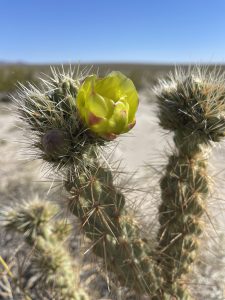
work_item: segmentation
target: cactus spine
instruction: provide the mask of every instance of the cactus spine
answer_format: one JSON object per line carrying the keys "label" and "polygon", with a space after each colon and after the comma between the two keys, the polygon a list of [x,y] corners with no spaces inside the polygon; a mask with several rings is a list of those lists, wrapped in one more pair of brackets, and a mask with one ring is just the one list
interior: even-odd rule
{"label": "cactus spine", "polygon": [[160,124],[163,128],[174,132],[174,138],[175,148],[170,158],[163,177],[160,181],[162,201],[159,207],[159,219],[160,227],[158,233],[158,239],[160,255],[158,260],[163,270],[164,282],[164,289],[168,291],[171,295],[180,299],[190,299],[191,297],[186,290],[185,285],[181,283],[185,275],[190,271],[191,265],[194,261],[196,256],[199,242],[199,237],[204,228],[204,224],[202,218],[207,206],[206,200],[209,193],[209,177],[207,173],[207,162],[210,145],[214,142],[219,142],[224,135],[225,129],[225,88],[223,80],[223,76],[219,76],[215,71],[208,77],[205,70],[196,69],[185,73],[181,71],[177,71],[174,76],[170,76],[167,81],[161,81],[156,90],[159,106],[159,114]]}
{"label": "cactus spine", "polygon": [[23,204],[11,209],[6,210],[2,213],[3,223],[6,229],[16,231],[24,235],[25,240],[32,248],[32,266],[36,273],[40,274],[41,286],[50,289],[56,300],[88,300],[89,298],[85,291],[79,285],[78,270],[66,249],[63,241],[68,234],[68,226],[60,220],[56,220],[52,219],[58,211],[57,207],[51,203],[38,200],[34,200],[34,201]]}

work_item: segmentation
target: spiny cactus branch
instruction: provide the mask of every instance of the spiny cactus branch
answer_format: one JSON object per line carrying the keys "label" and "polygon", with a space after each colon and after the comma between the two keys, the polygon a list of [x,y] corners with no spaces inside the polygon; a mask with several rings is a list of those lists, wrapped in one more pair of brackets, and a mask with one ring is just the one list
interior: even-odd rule
{"label": "spiny cactus branch", "polygon": [[62,231],[62,223],[53,219],[59,208],[55,205],[48,202],[44,202],[39,200],[35,200],[10,209],[3,210],[2,214],[2,220],[6,230],[11,230],[16,231],[24,235],[25,240],[32,248],[32,267],[36,274],[39,274],[41,286],[50,289],[54,297],[59,300],[88,300],[89,298],[85,291],[79,286],[79,279],[78,274],[79,270],[72,261],[72,259],[65,247],[61,238],[64,236],[68,235],[68,226],[65,225]]}
{"label": "spiny cactus branch", "polygon": [[158,98],[160,124],[163,128],[174,132],[174,137],[175,149],[169,160],[165,173],[160,182],[162,199],[162,203],[159,207],[159,218],[160,228],[158,234],[159,247],[160,255],[158,260],[163,270],[165,290],[170,292],[174,297],[178,295],[179,289],[180,299],[189,299],[189,295],[185,296],[186,292],[186,288],[182,283],[185,274],[189,272],[196,257],[201,233],[204,228],[204,224],[202,218],[207,206],[207,197],[209,193],[210,181],[207,171],[207,162],[209,153],[210,145],[221,140],[224,136],[225,130],[225,95],[224,74],[220,74],[215,71],[209,74],[204,70],[197,68],[186,73],[178,70],[166,80],[161,81],[159,85],[155,90]]}

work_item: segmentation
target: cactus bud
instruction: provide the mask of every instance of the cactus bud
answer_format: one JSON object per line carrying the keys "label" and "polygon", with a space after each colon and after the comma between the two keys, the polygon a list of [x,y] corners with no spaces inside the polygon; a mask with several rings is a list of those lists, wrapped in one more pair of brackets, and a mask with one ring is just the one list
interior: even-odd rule
{"label": "cactus bud", "polygon": [[105,139],[112,140],[118,135],[129,131],[135,124],[135,115],[138,105],[138,95],[135,87],[132,81],[119,72],[113,72],[103,78],[99,78],[95,75],[87,76],[77,94],[77,107],[82,121],[90,130]]}
{"label": "cactus bud", "polygon": [[45,134],[42,138],[42,146],[45,153],[45,154],[53,157],[56,156],[61,156],[66,154],[68,150],[67,150],[69,146],[69,140],[66,132],[63,131],[59,129],[54,129],[47,131]]}

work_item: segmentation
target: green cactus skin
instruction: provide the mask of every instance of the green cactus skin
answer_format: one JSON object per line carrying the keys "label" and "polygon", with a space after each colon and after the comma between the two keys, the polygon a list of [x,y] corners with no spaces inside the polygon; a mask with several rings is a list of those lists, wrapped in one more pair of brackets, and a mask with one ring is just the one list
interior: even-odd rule
{"label": "green cactus skin", "polygon": [[91,132],[88,128],[84,128],[76,109],[76,93],[85,76],[73,78],[73,74],[59,74],[53,70],[53,78],[46,82],[44,90],[38,90],[32,86],[28,89],[22,87],[19,98],[16,102],[21,117],[28,126],[34,138],[33,147],[39,151],[39,157],[48,162],[53,171],[64,177],[65,187],[70,194],[69,207],[71,212],[80,219],[84,233],[91,239],[94,253],[102,258],[107,271],[112,271],[120,283],[134,290],[139,294],[147,293],[152,296],[157,295],[161,284],[160,270],[152,258],[149,242],[143,238],[138,224],[125,208],[125,199],[121,192],[114,186],[112,172],[101,164],[101,148],[109,142]]}
{"label": "green cactus skin", "polygon": [[69,207],[72,213],[80,219],[82,224],[82,228],[85,233],[91,240],[93,246],[91,247],[96,255],[102,257],[104,261],[106,269],[115,273],[121,284],[130,287],[140,294],[147,293],[152,296],[156,294],[161,284],[160,273],[151,256],[148,241],[142,238],[139,226],[131,215],[130,216],[124,207],[125,203],[125,199],[123,194],[114,187],[112,172],[95,163],[91,168],[72,181],[69,179],[65,183],[65,188],[70,192]]}
{"label": "green cactus skin", "polygon": [[174,76],[169,76],[168,80],[161,81],[159,85],[155,90],[158,98],[160,124],[163,128],[174,132],[174,137],[175,149],[169,160],[164,175],[160,181],[162,201],[159,207],[159,219],[160,227],[158,233],[158,250],[160,254],[157,258],[160,265],[163,271],[164,281],[164,290],[177,299],[191,299],[182,281],[191,269],[191,266],[196,257],[201,233],[204,228],[204,224],[201,218],[205,211],[207,206],[206,202],[210,187],[209,185],[210,181],[207,172],[207,162],[210,145],[214,142],[219,142],[225,134],[225,93],[224,76],[219,74],[215,71],[209,74],[205,71],[197,68],[186,73],[181,71],[177,71]]}
{"label": "green cactus skin", "polygon": [[78,284],[79,279],[78,274],[79,271],[75,269],[71,258],[63,243],[63,239],[68,235],[69,226],[64,224],[64,229],[61,221],[52,219],[58,211],[57,206],[45,201],[36,200],[31,202],[25,203],[14,208],[4,211],[3,216],[4,225],[6,229],[16,231],[24,235],[26,241],[32,248],[32,265],[37,274],[40,274],[41,283],[43,287],[51,289],[54,299],[61,300],[89,300],[89,297],[83,289]]}

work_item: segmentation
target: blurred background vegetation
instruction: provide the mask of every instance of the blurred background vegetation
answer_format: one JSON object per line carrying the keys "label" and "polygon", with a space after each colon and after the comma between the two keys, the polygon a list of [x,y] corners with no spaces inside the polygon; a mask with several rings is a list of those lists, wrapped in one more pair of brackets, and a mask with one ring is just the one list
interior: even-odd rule
{"label": "blurred background vegetation", "polygon": [[[142,89],[146,84],[153,84],[156,82],[156,78],[160,77],[166,73],[170,70],[174,69],[174,66],[170,65],[158,65],[136,64],[98,64],[93,66],[90,64],[83,64],[78,66],[81,70],[85,68],[91,68],[91,72],[98,72],[100,76],[105,74],[113,70],[117,70],[122,72],[132,79],[135,85],[138,90]],[[8,96],[7,93],[14,93],[17,87],[18,82],[22,83],[26,85],[28,81],[38,85],[38,77],[44,77],[44,73],[50,75],[50,69],[49,65],[39,65],[17,64],[0,64],[0,92],[2,101],[7,100]],[[52,66],[61,69],[62,68],[61,64]],[[64,65],[65,72],[71,65]],[[77,65],[73,65],[70,67],[74,68],[78,67]]]}
{"label": "blurred background vegetation", "polygon": [[[165,76],[168,72],[174,70],[174,65],[144,64],[121,64],[112,63],[106,64],[97,64],[93,65],[89,64],[83,64],[79,65],[80,70],[85,68],[90,69],[93,73],[97,72],[101,76],[103,76],[109,72],[117,70],[120,71],[129,77],[134,83],[137,89],[140,90],[144,88],[149,87],[155,84],[158,78]],[[0,64],[0,101],[9,101],[9,94],[13,94],[15,92],[19,82],[25,85],[30,82],[38,86],[38,78],[47,76],[45,75],[50,75],[50,65],[11,64],[6,64],[2,63],[4,64]],[[70,68],[78,68],[78,65],[63,65],[65,72]],[[56,68],[62,69],[62,65],[51,65]],[[190,65],[178,65],[184,68],[190,67]],[[221,68],[224,69],[225,65],[221,65]],[[209,69],[214,67],[213,65],[208,67]]]}

